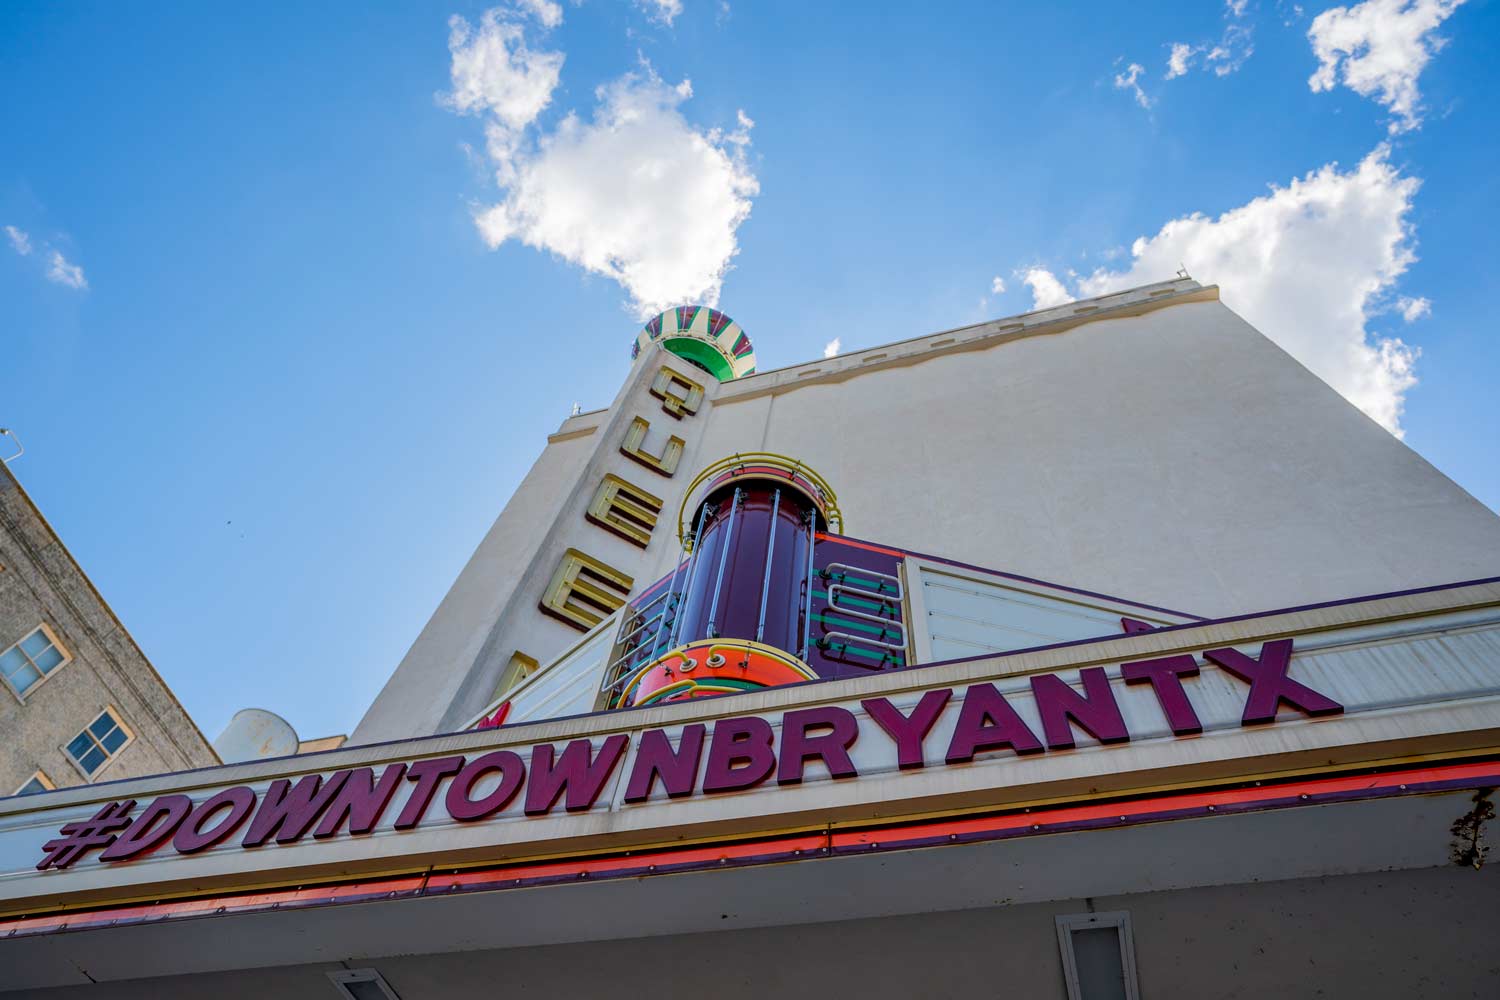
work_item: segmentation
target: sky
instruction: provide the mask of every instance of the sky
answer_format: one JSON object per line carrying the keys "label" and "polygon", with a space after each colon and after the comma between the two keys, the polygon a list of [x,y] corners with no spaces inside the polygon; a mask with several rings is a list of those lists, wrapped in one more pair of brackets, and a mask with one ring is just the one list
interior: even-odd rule
{"label": "sky", "polygon": [[1500,343],[1494,334],[1500,198],[1496,0],[1375,0],[1339,7],[1261,0],[1192,4],[816,4],[770,0],[516,0],[506,4],[2,4],[0,18],[0,417],[27,449],[10,467],[210,739],[241,706],[273,708],[308,738],[352,730],[557,425],[572,409],[608,406],[629,368],[629,349],[641,321],[668,304],[717,304],[751,334],[761,371],[1189,273],[1490,508],[1500,507]]}

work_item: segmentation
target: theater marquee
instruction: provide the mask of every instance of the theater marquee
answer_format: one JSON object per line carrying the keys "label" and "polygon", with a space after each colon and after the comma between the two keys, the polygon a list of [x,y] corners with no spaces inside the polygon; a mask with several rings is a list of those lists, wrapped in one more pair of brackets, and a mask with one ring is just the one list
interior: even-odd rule
{"label": "theater marquee", "polygon": [[[1500,715],[1483,693],[1500,689],[1500,663],[1480,655],[1484,634],[1457,628],[1476,612],[1452,609],[1454,593],[1225,623],[1209,623],[1035,651],[683,703],[532,723],[128,781],[49,794],[38,802],[0,802],[0,914],[414,872],[753,837],[967,811],[976,812],[1245,779],[1369,761],[1371,746],[1389,745],[1407,754],[1488,745]],[[1469,596],[1494,602],[1500,588],[1487,584]]]}
{"label": "theater marquee", "polygon": [[[703,723],[641,731],[628,766],[619,768],[631,738],[623,733],[569,742],[560,754],[550,742],[532,746],[526,754],[501,749],[472,757],[456,755],[387,764],[378,775],[370,766],[273,781],[261,796],[248,784],[225,788],[198,802],[183,793],[160,796],[136,813],[136,800],[111,801],[89,819],[67,823],[45,847],[37,870],[69,868],[97,848],[100,863],[129,863],[158,850],[189,856],[231,841],[244,849],[339,837],[371,835],[389,810],[394,832],[416,829],[437,800],[450,821],[467,824],[489,820],[519,801],[526,817],[591,810],[618,769],[628,774],[621,802],[628,806],[648,801],[658,787],[669,798],[737,792],[756,787],[774,776],[778,785],[800,785],[813,762],[834,781],[860,776],[851,752],[867,728],[876,729],[900,769],[924,768],[932,749],[925,744],[955,695],[951,688],[927,690],[908,712],[885,697],[861,700],[862,716],[838,704],[786,712],[777,725],[758,715],[715,720],[711,736]],[[1075,727],[1102,744],[1126,743],[1132,738],[1104,667],[1080,670],[1081,691],[1053,673],[1029,677],[1031,703],[1041,724],[1040,737],[994,683],[981,683],[964,689],[941,758],[942,766],[967,764],[984,752],[1004,751],[1025,755],[1075,748]],[[1285,640],[1264,644],[1258,659],[1232,648],[1209,650],[1202,655],[1248,685],[1241,725],[1273,723],[1281,704],[1313,717],[1343,712],[1341,704],[1287,675],[1293,643]],[[1124,663],[1119,674],[1126,684],[1149,684],[1167,726],[1178,738],[1203,732],[1184,680],[1201,673],[1193,655]]]}

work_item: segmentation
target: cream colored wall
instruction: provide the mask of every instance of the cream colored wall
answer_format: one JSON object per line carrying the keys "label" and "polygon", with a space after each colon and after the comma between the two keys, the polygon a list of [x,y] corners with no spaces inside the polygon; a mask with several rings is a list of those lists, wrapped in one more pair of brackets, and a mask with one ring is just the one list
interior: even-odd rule
{"label": "cream colored wall", "polygon": [[805,459],[837,489],[850,535],[1207,616],[1221,616],[1500,574],[1500,519],[1217,301],[1179,304],[1141,317],[1099,320],[1072,329],[858,375],[841,382],[790,387],[770,399],[719,399],[703,448],[709,455],[755,445]]}
{"label": "cream colored wall", "polygon": [[[660,349],[643,352],[611,408],[569,419],[545,450],[350,741],[367,742],[456,729],[488,703],[501,670],[516,648],[546,664],[581,635],[536,608],[563,551],[574,546],[633,576],[638,588],[670,572],[678,553],[675,519],[682,492],[699,469],[734,452],[769,450],[806,460],[836,488],[849,535],[1207,617],[1239,614],[1500,574],[1500,519],[1351,405],[1218,301],[1217,290],[1181,280],[760,374],[720,386],[703,374],[707,397],[698,414],[676,422],[647,392],[660,363],[695,372]],[[584,520],[592,489],[611,471],[665,499],[662,519],[644,551]],[[651,419],[653,451],[667,430],[688,442],[679,472],[669,481],[622,457],[617,447],[635,415]]]}

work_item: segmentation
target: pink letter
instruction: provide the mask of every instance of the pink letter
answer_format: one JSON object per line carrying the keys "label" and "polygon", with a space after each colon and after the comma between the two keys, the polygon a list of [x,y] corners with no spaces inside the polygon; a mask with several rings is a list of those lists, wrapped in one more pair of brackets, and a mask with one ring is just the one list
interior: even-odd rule
{"label": "pink letter", "polygon": [[1251,685],[1242,717],[1242,726],[1273,722],[1282,701],[1312,717],[1341,714],[1344,710],[1342,705],[1287,676],[1293,645],[1291,638],[1263,643],[1259,661],[1232,648],[1219,649],[1205,652],[1204,656],[1235,676]]}
{"label": "pink letter", "polygon": [[927,691],[908,717],[902,714],[888,699],[878,698],[861,701],[862,706],[874,721],[897,743],[898,765],[902,770],[924,767],[922,743],[951,697],[951,689]]}
{"label": "pink letter", "polygon": [[[446,808],[452,818],[461,822],[468,822],[483,819],[504,809],[518,792],[525,777],[525,764],[517,754],[511,751],[503,750],[486,754],[469,763],[454,779],[446,794]],[[490,771],[499,771],[502,779],[496,789],[479,801],[471,799],[469,793],[480,777]]]}
{"label": "pink letter", "polygon": [[1165,717],[1174,734],[1180,736],[1202,733],[1202,726],[1182,686],[1180,678],[1198,676],[1200,670],[1192,655],[1182,654],[1150,660],[1130,662],[1122,665],[1122,674],[1127,684],[1150,683]]}
{"label": "pink letter", "polygon": [[664,730],[657,729],[643,732],[624,800],[627,804],[648,800],[655,779],[659,775],[669,798],[681,798],[692,794],[698,770],[706,726],[700,723],[684,726],[678,748],[675,752]]}
{"label": "pink letter", "polygon": [[322,822],[313,833],[315,840],[335,836],[347,816],[349,820],[349,834],[361,835],[371,833],[407,770],[407,764],[389,764],[384,770],[378,783],[374,781],[372,767],[361,767],[352,771],[325,814]]}
{"label": "pink letter", "polygon": [[[254,808],[256,801],[254,790],[244,786],[237,786],[220,792],[201,803],[179,829],[173,843],[176,850],[181,854],[188,855],[199,852],[215,845],[234,833]],[[229,812],[211,829],[205,832],[202,827],[219,808],[229,805]]]}
{"label": "pink letter", "polygon": [[527,816],[543,815],[551,810],[561,795],[566,791],[565,808],[568,812],[585,811],[593,805],[628,742],[628,736],[616,733],[605,740],[596,759],[591,761],[592,747],[590,739],[581,739],[570,742],[553,766],[554,749],[550,743],[533,746],[530,779],[527,785],[524,811]]}
{"label": "pink letter", "polygon": [[167,795],[155,799],[140,816],[99,855],[99,860],[113,862],[129,860],[151,851],[170,838],[193,807],[187,795]]}
{"label": "pink letter", "polygon": [[342,770],[333,774],[325,783],[320,775],[306,775],[294,785],[287,779],[276,779],[266,792],[241,844],[246,847],[260,847],[275,834],[277,844],[289,844],[301,839],[340,789],[350,772]]}
{"label": "pink letter", "polygon": [[464,767],[465,759],[462,755],[421,760],[411,764],[407,772],[407,780],[416,783],[415,787],[394,824],[396,830],[414,829],[420,822],[434,795],[439,784],[444,778],[457,773]]}
{"label": "pink letter", "polygon": [[773,747],[774,733],[769,723],[759,717],[740,717],[719,720],[715,724],[703,782],[703,792],[715,793],[747,789],[758,785],[771,775],[776,763]]}
{"label": "pink letter", "polygon": [[1104,744],[1128,742],[1129,736],[1103,667],[1090,667],[1079,671],[1087,695],[1082,695],[1056,675],[1049,674],[1032,676],[1031,684],[1049,749],[1067,749],[1076,746],[1069,723],[1070,719]]}
{"label": "pink letter", "polygon": [[984,683],[970,686],[966,691],[955,730],[946,757],[947,764],[971,761],[978,752],[1009,746],[1019,755],[1041,752],[1043,747],[1021,718],[993,684]]}
{"label": "pink letter", "polygon": [[[851,711],[835,706],[787,712],[783,718],[777,780],[779,785],[799,784],[803,779],[803,769],[808,758],[817,757],[822,760],[833,778],[856,777],[857,772],[848,754],[848,748],[853,745],[859,734],[857,719]],[[808,730],[826,728],[832,731],[813,736]]]}

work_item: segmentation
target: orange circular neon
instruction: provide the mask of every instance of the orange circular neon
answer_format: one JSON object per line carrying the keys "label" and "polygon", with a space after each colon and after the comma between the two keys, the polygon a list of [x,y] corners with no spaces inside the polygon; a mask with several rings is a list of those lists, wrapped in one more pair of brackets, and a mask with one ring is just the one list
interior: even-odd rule
{"label": "orange circular neon", "polygon": [[679,701],[801,682],[816,679],[817,675],[803,662],[778,649],[748,640],[730,639],[705,639],[679,647],[637,673],[621,693],[619,704],[633,707]]}

